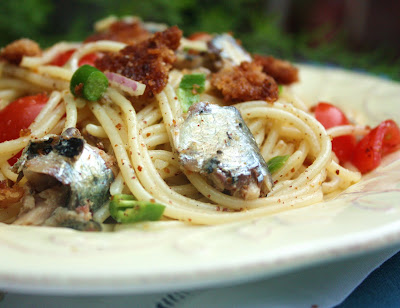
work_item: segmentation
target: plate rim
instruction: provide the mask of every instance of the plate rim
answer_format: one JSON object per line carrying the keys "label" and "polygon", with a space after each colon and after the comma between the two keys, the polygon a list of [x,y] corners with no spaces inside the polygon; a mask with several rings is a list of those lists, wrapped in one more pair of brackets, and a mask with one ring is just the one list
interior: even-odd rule
{"label": "plate rim", "polygon": [[[137,285],[138,280],[137,277],[133,281],[130,273],[130,277],[118,277],[120,282],[117,287],[115,281],[104,281],[100,284],[85,286],[88,282],[93,282],[93,277],[90,278],[79,277],[80,283],[72,284],[72,281],[62,281],[62,279],[55,284],[54,277],[29,277],[29,275],[24,277],[10,277],[5,274],[0,265],[0,289],[7,292],[51,295],[143,294],[143,293],[164,292],[179,289],[180,290],[239,283],[244,281],[253,281],[261,278],[269,278],[302,268],[346,258],[351,258],[390,247],[400,246],[400,223],[393,222],[387,225],[368,231],[369,235],[365,236],[365,231],[360,232],[361,234],[350,234],[345,245],[343,239],[332,239],[325,245],[311,251],[300,247],[286,259],[281,256],[274,257],[281,260],[280,264],[274,269],[269,268],[275,263],[271,260],[258,260],[259,263],[249,262],[249,259],[242,264],[240,264],[241,272],[246,272],[251,274],[243,275],[243,273],[233,272],[230,277],[226,272],[229,270],[229,266],[216,271],[210,268],[210,271],[202,269],[202,279],[193,279],[195,272],[187,273],[186,276],[181,274],[178,278],[170,274],[165,275],[163,282],[152,281],[152,278],[147,279],[147,285]],[[323,71],[338,71],[355,77],[370,78],[381,82],[389,83],[400,87],[400,83],[362,72],[349,71],[338,67],[320,67],[316,65],[300,64],[300,68],[323,70]],[[297,262],[290,264],[288,261],[298,257]],[[28,277],[32,280],[23,282]],[[358,241],[354,242],[354,237]],[[259,255],[258,258],[265,256]],[[0,256],[1,261],[4,257]]]}

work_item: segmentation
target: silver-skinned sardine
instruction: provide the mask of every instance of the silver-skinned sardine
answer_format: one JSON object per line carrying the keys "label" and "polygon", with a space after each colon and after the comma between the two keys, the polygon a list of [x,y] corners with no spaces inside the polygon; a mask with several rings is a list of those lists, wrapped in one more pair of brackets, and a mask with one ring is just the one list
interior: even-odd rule
{"label": "silver-skinned sardine", "polygon": [[219,54],[220,58],[224,60],[224,61],[228,61],[230,65],[240,65],[240,63],[244,61],[251,62],[252,60],[251,55],[240,45],[237,42],[230,34],[226,33],[214,36],[213,38],[209,43],[209,51],[215,51]]}
{"label": "silver-skinned sardine", "polygon": [[[20,224],[24,224],[24,218],[37,216],[41,220],[48,219],[50,210],[40,199],[35,197],[45,193],[49,194],[53,191],[59,195],[62,190],[63,196],[62,200],[54,199],[61,203],[53,206],[63,207],[71,211],[84,211],[90,215],[107,202],[109,198],[109,189],[114,177],[111,161],[107,161],[109,156],[97,148],[90,146],[81,136],[78,130],[74,128],[68,128],[61,136],[49,135],[39,140],[31,141],[24,150],[19,160],[13,167],[15,172],[19,173],[20,177],[25,176],[32,195],[36,199],[36,204],[32,210],[36,210],[38,215],[33,212],[17,219]],[[38,206],[47,207],[46,213],[39,213]]]}
{"label": "silver-skinned sardine", "polygon": [[190,53],[187,49],[181,49],[176,51],[177,60],[174,64],[174,67],[181,69],[194,69],[202,67],[210,70],[214,72],[228,66],[233,66],[240,65],[242,61],[252,62],[252,57],[230,34],[224,33],[225,34],[215,35],[211,40],[207,42],[207,48],[203,50],[190,49]]}
{"label": "silver-skinned sardine", "polygon": [[201,174],[207,178],[215,188],[230,195],[248,200],[266,196],[273,186],[272,180],[266,163],[260,153],[256,141],[236,108],[231,106],[223,107],[205,102],[200,102],[190,107],[187,117],[179,128],[179,135],[176,139],[180,162],[184,169]]}

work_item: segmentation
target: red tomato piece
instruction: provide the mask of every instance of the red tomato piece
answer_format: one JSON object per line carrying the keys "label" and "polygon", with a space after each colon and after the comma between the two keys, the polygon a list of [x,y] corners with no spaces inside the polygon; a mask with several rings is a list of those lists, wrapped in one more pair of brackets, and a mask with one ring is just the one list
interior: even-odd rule
{"label": "red tomato piece", "polygon": [[357,142],[355,136],[351,135],[343,135],[345,136],[340,136],[332,139],[332,149],[333,151],[336,155],[339,160],[340,164],[351,160],[354,150],[355,147]]}
{"label": "red tomato piece", "polygon": [[[59,66],[61,67],[65,65],[72,55],[76,50],[77,49],[72,49],[67,51],[66,51],[59,54],[48,64],[52,65]],[[94,61],[98,58],[98,54],[96,53],[89,53],[84,56],[79,60],[78,65],[79,66],[85,65],[86,64],[94,66]]]}
{"label": "red tomato piece", "polygon": [[400,130],[396,123],[392,120],[385,120],[367,134],[357,145],[353,156],[352,163],[358,168],[361,173],[365,173],[374,169],[380,165],[382,157],[385,155],[400,149]]}
{"label": "red tomato piece", "polygon": [[94,66],[94,64],[97,58],[99,57],[97,53],[90,53],[88,54],[87,54],[80,59],[78,63],[78,66],[87,65],[85,64],[89,65]]}
{"label": "red tomato piece", "polygon": [[[0,142],[2,142],[19,138],[21,130],[27,129],[37,116],[48,101],[47,95],[42,93],[36,95],[23,97],[16,100],[7,105],[4,109],[0,110]],[[15,157],[9,160],[10,164],[14,164],[17,158]]]}
{"label": "red tomato piece", "polygon": [[75,49],[70,49],[72,50],[68,50],[57,55],[49,64],[51,65],[60,66],[60,67],[64,66],[66,62],[67,62],[75,51]]}
{"label": "red tomato piece", "polygon": [[[318,121],[327,129],[337,126],[350,124],[348,120],[344,113],[337,107],[328,103],[319,102],[315,109],[315,116]],[[347,161],[350,161],[356,144],[356,140],[355,136],[351,135],[340,136],[332,139],[332,149],[338,158],[341,164]]]}
{"label": "red tomato piece", "polygon": [[343,112],[337,107],[331,104],[323,102],[319,102],[315,109],[315,118],[327,129],[337,126],[341,125],[345,125],[349,124],[349,122],[347,118]]}

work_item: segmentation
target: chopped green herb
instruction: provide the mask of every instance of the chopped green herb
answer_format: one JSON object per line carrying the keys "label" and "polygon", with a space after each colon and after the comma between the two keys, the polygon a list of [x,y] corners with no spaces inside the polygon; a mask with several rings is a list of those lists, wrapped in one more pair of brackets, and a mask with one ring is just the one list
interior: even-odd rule
{"label": "chopped green herb", "polygon": [[89,65],[83,65],[75,71],[71,79],[70,86],[70,90],[73,95],[77,97],[82,97],[90,101],[95,101],[99,100],[108,87],[108,79],[101,71],[94,67]]}
{"label": "chopped green herb", "polygon": [[277,156],[270,159],[267,163],[268,168],[271,174],[275,172],[281,168],[286,162],[290,156],[291,155],[286,155],[284,156]]}
{"label": "chopped green herb", "polygon": [[283,89],[283,85],[278,85],[278,95],[281,96]]}
{"label": "chopped green herb", "polygon": [[110,214],[117,222],[122,223],[133,223],[143,221],[156,221],[160,219],[164,211],[165,206],[160,204],[144,201],[137,201],[132,195],[121,194],[117,195],[114,195],[109,205]]}
{"label": "chopped green herb", "polygon": [[188,74],[184,75],[180,83],[178,91],[178,95],[183,111],[186,112],[192,104],[198,102],[200,98],[199,94],[205,90],[205,78],[206,80],[205,74]]}

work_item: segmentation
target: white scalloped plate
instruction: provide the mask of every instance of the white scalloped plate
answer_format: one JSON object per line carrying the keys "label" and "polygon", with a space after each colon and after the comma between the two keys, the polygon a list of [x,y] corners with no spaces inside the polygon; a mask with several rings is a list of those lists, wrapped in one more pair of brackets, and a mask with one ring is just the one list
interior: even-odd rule
{"label": "white scalloped plate", "polygon": [[[0,224],[0,289],[8,291],[61,294],[114,294],[128,292],[152,292],[226,284],[276,275],[293,269],[400,244],[400,153],[395,153],[386,158],[382,166],[332,201],[245,222],[212,227],[178,227],[166,230],[145,231],[127,230],[114,233],[85,233],[67,229],[11,226]],[[295,85],[295,91],[309,102],[324,100],[343,106],[344,110],[357,109],[374,125],[388,117],[400,122],[400,85],[390,81],[337,69],[301,66],[301,85]]]}

